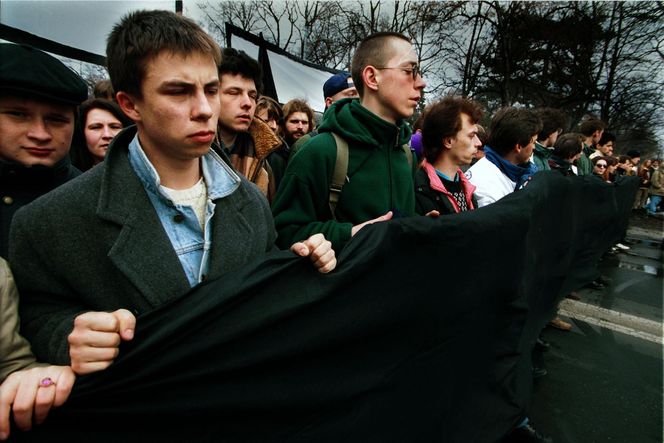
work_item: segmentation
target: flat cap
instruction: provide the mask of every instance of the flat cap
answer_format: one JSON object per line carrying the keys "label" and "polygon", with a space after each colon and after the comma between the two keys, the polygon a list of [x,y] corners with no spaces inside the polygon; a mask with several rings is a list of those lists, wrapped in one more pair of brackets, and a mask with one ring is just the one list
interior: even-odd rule
{"label": "flat cap", "polygon": [[50,101],[76,105],[87,99],[88,93],[87,86],[80,76],[51,55],[29,46],[9,43],[0,43],[0,89],[4,92],[11,92],[23,95],[30,95]]}

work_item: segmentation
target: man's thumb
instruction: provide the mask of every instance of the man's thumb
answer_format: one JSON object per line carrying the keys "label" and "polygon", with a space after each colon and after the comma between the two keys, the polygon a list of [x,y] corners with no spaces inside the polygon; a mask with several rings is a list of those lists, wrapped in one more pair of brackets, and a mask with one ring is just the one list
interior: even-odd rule
{"label": "man's thumb", "polygon": [[125,309],[120,309],[111,313],[118,319],[119,325],[119,331],[120,335],[123,340],[131,340],[133,337],[136,323],[136,319],[134,315],[129,311]]}

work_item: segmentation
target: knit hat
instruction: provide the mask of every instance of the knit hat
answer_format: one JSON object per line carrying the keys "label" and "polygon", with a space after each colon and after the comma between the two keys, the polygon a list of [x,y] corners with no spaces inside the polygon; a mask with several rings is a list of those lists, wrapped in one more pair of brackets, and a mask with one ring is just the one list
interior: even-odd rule
{"label": "knit hat", "polygon": [[77,105],[87,99],[88,93],[87,86],[80,76],[51,55],[29,46],[9,43],[0,43],[0,89],[4,92],[11,92],[23,95],[29,95],[48,100],[68,104]]}
{"label": "knit hat", "polygon": [[338,93],[346,89],[353,87],[354,85],[353,81],[350,74],[346,72],[341,72],[336,74],[331,77],[325,82],[323,87],[324,99],[333,96]]}

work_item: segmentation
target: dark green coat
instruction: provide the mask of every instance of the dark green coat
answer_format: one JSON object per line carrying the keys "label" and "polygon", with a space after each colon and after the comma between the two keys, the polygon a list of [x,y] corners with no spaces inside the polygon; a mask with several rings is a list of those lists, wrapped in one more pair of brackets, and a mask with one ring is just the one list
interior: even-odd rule
{"label": "dark green coat", "polygon": [[579,158],[576,163],[577,168],[578,172],[578,175],[592,175],[593,167],[592,163],[589,158],[591,154],[595,151],[593,147],[588,145],[584,144],[583,150]]}
{"label": "dark green coat", "polygon": [[[315,233],[323,233],[338,252],[350,238],[352,226],[383,215],[391,210],[400,215],[413,215],[415,207],[413,176],[414,168],[410,165],[402,146],[410,140],[411,130],[407,123],[401,120],[397,126],[382,119],[362,106],[358,100],[344,99],[334,103],[326,112],[318,134],[302,147],[290,161],[272,207],[278,234],[277,244],[281,247],[306,238]],[[336,159],[336,144],[330,132],[335,132],[347,141],[349,148],[348,179],[343,188],[336,210],[336,222],[333,218],[329,206],[329,188]]]}
{"label": "dark green coat", "polygon": [[[191,289],[179,260],[142,184],[129,163],[127,148],[135,133],[135,127],[130,127],[117,136],[111,146],[106,160],[98,166],[21,209],[15,216],[12,226],[9,258],[20,295],[21,331],[31,343],[39,360],[59,364],[70,363],[67,336],[72,331],[74,318],[79,314],[89,311],[113,311],[123,307],[139,315],[177,299]],[[242,185],[229,196],[215,201],[216,207],[212,222],[212,244],[209,279],[213,279],[263,255],[265,251],[273,249],[275,233],[267,201],[255,186],[242,178]]]}
{"label": "dark green coat", "polygon": [[537,142],[536,142],[534,147],[532,161],[537,167],[539,171],[543,171],[550,170],[548,159],[551,157],[553,150],[545,147]]}

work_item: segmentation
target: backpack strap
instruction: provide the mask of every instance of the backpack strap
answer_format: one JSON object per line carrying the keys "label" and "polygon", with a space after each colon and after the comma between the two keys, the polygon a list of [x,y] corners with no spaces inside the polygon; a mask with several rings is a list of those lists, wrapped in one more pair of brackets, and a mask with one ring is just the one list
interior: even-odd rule
{"label": "backpack strap", "polygon": [[410,146],[407,143],[402,145],[402,148],[406,155],[407,160],[410,167],[412,170],[413,162],[413,152]]}
{"label": "backpack strap", "polygon": [[348,159],[349,155],[347,142],[336,133],[332,132],[336,145],[336,160],[329,191],[329,205],[333,219],[336,221],[335,210],[341,194],[342,189],[347,179]]}
{"label": "backpack strap", "polygon": [[[336,220],[335,210],[341,195],[341,191],[347,180],[347,176],[349,151],[347,142],[335,132],[331,132],[336,144],[336,158],[335,165],[329,190],[329,206],[333,219]],[[406,156],[409,165],[412,170],[413,162],[413,154],[409,144],[403,144],[402,148]]]}

